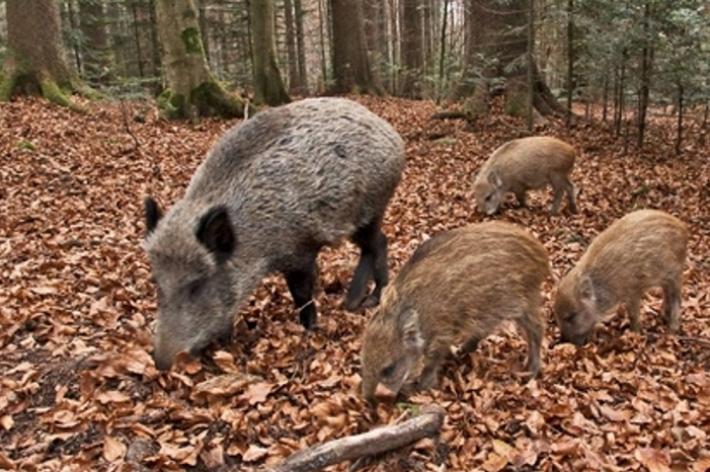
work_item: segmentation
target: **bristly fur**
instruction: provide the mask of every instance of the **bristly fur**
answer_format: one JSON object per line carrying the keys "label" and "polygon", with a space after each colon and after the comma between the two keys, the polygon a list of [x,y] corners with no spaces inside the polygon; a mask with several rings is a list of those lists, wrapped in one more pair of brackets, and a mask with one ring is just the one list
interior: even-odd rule
{"label": "bristly fur", "polygon": [[[428,387],[436,376],[436,371],[453,344],[471,342],[470,347],[490,334],[505,320],[515,321],[528,336],[530,369],[534,375],[539,367],[539,350],[545,324],[539,312],[541,284],[550,273],[547,253],[542,244],[526,231],[515,225],[499,222],[489,222],[463,227],[440,234],[423,243],[403,267],[397,277],[385,290],[379,310],[369,323],[364,334],[361,356],[364,396],[371,398],[379,382],[396,393],[407,383],[417,382],[422,387]],[[416,316],[414,324],[419,330],[409,344],[404,333],[407,317]],[[425,366],[420,380],[414,378],[413,366],[423,361]],[[382,371],[394,363],[393,379],[384,378]],[[417,349],[417,339],[422,340],[421,349]],[[407,369],[398,369],[401,363]]]}
{"label": "bristly fur", "polygon": [[[193,176],[185,195],[160,220],[144,242],[162,293],[155,356],[171,357],[179,349],[195,350],[202,347],[229,326],[237,308],[267,273],[274,271],[297,273],[307,267],[322,246],[336,244],[368,225],[378,225],[400,179],[404,164],[404,142],[389,124],[357,103],[341,98],[314,98],[267,110],[227,132],[214,146]],[[214,207],[226,208],[229,222],[224,228],[231,228],[236,244],[228,259],[221,265],[194,234],[204,214]],[[194,291],[212,295],[210,300],[187,299],[186,288],[196,279],[205,279],[207,290]]]}
{"label": "bristly fur", "polygon": [[628,214],[615,222],[596,237],[576,266],[562,278],[558,286],[555,302],[555,313],[561,329],[562,339],[580,345],[587,341],[595,325],[608,312],[620,304],[625,304],[634,330],[640,330],[638,318],[641,299],[646,291],[653,287],[663,287],[665,300],[664,314],[671,330],[677,330],[679,326],[680,305],[682,292],[682,277],[687,251],[688,233],[685,224],[673,216],[659,210],[640,210]]}
{"label": "bristly fur", "polygon": [[572,146],[556,138],[539,136],[517,139],[508,142],[497,148],[481,168],[474,181],[474,193],[479,211],[490,214],[497,211],[506,193],[514,193],[520,204],[524,207],[526,191],[552,186],[555,194],[552,209],[553,214],[558,211],[563,194],[567,193],[568,204],[571,211],[576,212],[574,188],[569,178],[575,162],[575,151]]}

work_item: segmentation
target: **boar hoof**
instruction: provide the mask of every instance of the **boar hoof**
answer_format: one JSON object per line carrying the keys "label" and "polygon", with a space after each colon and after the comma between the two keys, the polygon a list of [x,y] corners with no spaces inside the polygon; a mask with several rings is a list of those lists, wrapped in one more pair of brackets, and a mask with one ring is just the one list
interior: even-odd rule
{"label": "boar hoof", "polygon": [[360,308],[364,309],[373,308],[379,305],[380,299],[379,300],[380,297],[373,294],[371,295],[370,295],[364,300],[360,306]]}
{"label": "boar hoof", "polygon": [[303,308],[299,313],[299,317],[301,325],[307,330],[311,330],[315,328],[317,316],[315,309],[312,305]]}

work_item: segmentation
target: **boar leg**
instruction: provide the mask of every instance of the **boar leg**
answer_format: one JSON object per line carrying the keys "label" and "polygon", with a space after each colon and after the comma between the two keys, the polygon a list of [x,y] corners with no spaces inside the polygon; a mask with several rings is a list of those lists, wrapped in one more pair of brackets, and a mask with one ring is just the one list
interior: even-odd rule
{"label": "boar leg", "polygon": [[438,384],[438,371],[445,358],[448,353],[448,348],[445,350],[435,350],[427,355],[428,358],[417,382],[417,389],[422,390],[433,388]]}
{"label": "boar leg", "polygon": [[565,178],[565,190],[567,198],[569,210],[573,213],[577,213],[577,209],[575,195],[575,189],[569,178]]}
{"label": "boar leg", "polygon": [[664,299],[663,310],[666,322],[671,332],[677,332],[680,326],[680,316],[682,292],[680,278],[669,282],[663,287],[664,293]]}
{"label": "boar leg", "polygon": [[[353,242],[359,246],[361,250],[360,259],[354,273],[346,299],[346,309],[353,311],[366,305],[371,306],[376,305],[379,301],[379,296],[383,287],[387,282],[387,241],[379,226],[379,220],[358,230],[353,236]],[[368,284],[373,277],[376,285],[372,294],[366,301]]]}
{"label": "boar leg", "polygon": [[477,349],[481,338],[474,336],[467,340],[462,347],[460,351],[460,355],[466,355],[475,352]]}
{"label": "boar leg", "polygon": [[286,271],[284,274],[290,291],[294,300],[295,305],[298,311],[301,324],[307,329],[312,329],[315,325],[317,316],[315,305],[312,300],[316,276],[316,257],[314,255],[305,262],[301,268],[294,270]]}
{"label": "boar leg", "polygon": [[521,190],[514,193],[518,202],[519,207],[524,208],[526,207],[526,192],[525,190]]}
{"label": "boar leg", "polygon": [[640,299],[636,298],[626,303],[626,306],[630,322],[630,327],[631,331],[636,332],[640,332],[641,328],[639,319],[640,313]]}
{"label": "boar leg", "polygon": [[559,209],[564,192],[563,187],[557,182],[553,182],[553,189],[554,191],[553,202],[550,208],[551,213],[555,215],[559,213]]}
{"label": "boar leg", "polygon": [[527,340],[528,356],[526,368],[527,372],[529,372],[531,377],[536,377],[540,369],[540,355],[541,345],[544,334],[544,324],[537,313],[530,313],[517,320],[518,324],[525,333]]}

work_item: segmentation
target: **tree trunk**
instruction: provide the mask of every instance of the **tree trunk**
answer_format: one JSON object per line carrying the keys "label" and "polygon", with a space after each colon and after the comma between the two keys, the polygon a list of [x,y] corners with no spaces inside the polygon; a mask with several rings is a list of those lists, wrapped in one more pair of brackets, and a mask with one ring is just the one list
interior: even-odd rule
{"label": "tree trunk", "polygon": [[618,107],[616,121],[615,125],[616,129],[616,137],[621,135],[622,118],[624,117],[625,93],[625,71],[627,55],[627,50],[624,48],[622,51],[621,63],[620,67],[618,83]]}
{"label": "tree trunk", "polygon": [[642,150],[645,132],[647,110],[648,106],[650,89],[650,75],[652,50],[652,46],[649,31],[650,27],[649,23],[650,19],[650,2],[647,0],[644,7],[643,28],[643,38],[644,44],[642,49],[640,87],[639,94],[637,147]]}
{"label": "tree trunk", "polygon": [[244,110],[241,101],[227,93],[212,76],[209,70],[203,48],[196,9],[192,0],[156,0],[156,15],[159,37],[162,48],[163,70],[167,86],[158,99],[159,106],[163,114],[170,118],[183,118],[199,116],[218,115],[227,117],[242,116]]}
{"label": "tree trunk", "polygon": [[364,32],[362,6],[360,1],[346,0],[330,0],[332,20],[333,48],[333,66],[335,83],[331,91],[335,93],[374,93],[379,94],[380,90],[368,58]]}
{"label": "tree trunk", "polygon": [[574,54],[573,33],[574,23],[573,16],[574,0],[568,0],[567,11],[567,85],[567,102],[566,125],[568,129],[571,125],[572,111],[572,103],[574,87],[573,81],[574,65]]}
{"label": "tree trunk", "polygon": [[140,20],[138,12],[138,5],[134,0],[131,4],[131,9],[133,21],[133,26],[134,36],[136,51],[136,58],[140,77],[144,77],[144,73],[143,58],[139,27]]}
{"label": "tree trunk", "polygon": [[402,38],[401,49],[403,72],[401,86],[401,94],[406,97],[415,98],[420,98],[422,94],[422,86],[421,79],[423,75],[424,58],[423,51],[422,17],[421,14],[421,0],[402,0]]}
{"label": "tree trunk", "polygon": [[527,37],[527,92],[528,96],[527,111],[527,125],[528,131],[532,132],[533,128],[534,97],[535,89],[534,66],[534,23],[535,19],[534,10],[534,0],[528,0],[528,14]]}
{"label": "tree trunk", "polygon": [[319,20],[319,31],[321,68],[323,84],[324,89],[327,83],[328,77],[326,54],[326,45],[325,40],[326,32],[323,31],[327,26],[328,22],[324,20],[323,3],[322,5],[323,0],[317,0],[318,4]]}
{"label": "tree trunk", "polygon": [[605,122],[607,121],[608,107],[608,100],[609,84],[608,71],[605,71],[603,86],[603,102],[602,121]]}
{"label": "tree trunk", "polygon": [[444,89],[444,81],[446,46],[447,22],[448,16],[446,13],[449,7],[449,0],[444,0],[444,13],[442,16],[442,23],[440,41],[439,70],[439,75],[438,79],[439,85],[439,92],[437,95],[437,103],[442,97],[442,93]]}
{"label": "tree trunk", "polygon": [[296,32],[298,62],[298,71],[300,86],[300,94],[308,94],[308,84],[307,69],[305,43],[304,22],[304,12],[302,6],[302,0],[294,0]]}
{"label": "tree trunk", "polygon": [[198,4],[198,12],[199,24],[203,46],[203,47],[208,65],[211,63],[210,51],[210,47],[208,35],[209,30],[207,23],[206,0],[197,0]]}
{"label": "tree trunk", "polygon": [[684,89],[682,84],[678,82],[677,87],[677,91],[678,95],[677,102],[677,111],[678,115],[677,126],[677,133],[675,147],[675,154],[678,155],[681,153],[682,140],[683,126],[683,121]]}
{"label": "tree trunk", "polygon": [[[73,52],[76,66],[76,70],[80,76],[84,71],[81,55],[78,42],[72,34],[70,42]],[[66,17],[68,20],[72,31],[78,30],[78,24],[75,13],[72,0],[68,0],[66,3],[67,10]],[[61,14],[60,16],[60,22],[61,20]]]}
{"label": "tree trunk", "polygon": [[89,92],[66,63],[61,33],[59,7],[55,0],[6,0],[7,33],[7,52],[0,77],[0,101],[6,101],[16,94],[25,94],[40,95],[54,103],[64,106],[72,106],[69,97],[70,92]]}
{"label": "tree trunk", "polygon": [[154,75],[160,75],[161,65],[160,48],[157,30],[157,24],[155,0],[149,0],[149,7],[150,33],[151,38],[152,60],[153,71]]}
{"label": "tree trunk", "polygon": [[107,83],[111,77],[111,70],[113,59],[113,54],[109,44],[107,31],[103,23],[104,14],[103,3],[98,1],[79,1],[80,21],[80,28],[86,40],[83,50],[84,66],[86,76],[90,82],[103,83]]}
{"label": "tree trunk", "polygon": [[289,102],[289,97],[284,87],[276,59],[276,54],[274,40],[274,14],[272,0],[251,0],[250,5],[250,18],[253,34],[254,66],[254,77],[255,99],[257,103],[264,103],[274,106]]}
{"label": "tree trunk", "polygon": [[454,97],[459,99],[464,98],[472,94],[475,89],[475,77],[474,70],[483,66],[477,59],[476,55],[480,47],[481,40],[480,35],[481,30],[478,29],[476,19],[474,0],[464,0],[464,52],[462,78],[453,95]]}
{"label": "tree trunk", "polygon": [[283,0],[286,31],[286,35],[288,66],[289,88],[290,94],[298,94],[302,93],[302,87],[300,82],[299,65],[299,58],[297,52],[293,7],[292,0]]}
{"label": "tree trunk", "polygon": [[[506,113],[523,118],[526,114],[530,86],[527,71],[532,71],[532,95],[534,108],[542,115],[561,115],[567,111],[556,99],[542,79],[533,57],[531,69],[520,58],[526,56],[529,42],[527,37],[528,15],[530,7],[529,0],[514,0],[503,3],[497,0],[471,0],[467,5],[471,10],[466,18],[469,22],[466,28],[467,33],[466,62],[477,69],[481,76],[475,80],[476,88],[470,104],[468,100],[465,107],[474,117],[487,112],[487,94],[503,91],[505,95],[504,106]],[[490,87],[494,80],[499,83],[502,77],[502,86]]]}

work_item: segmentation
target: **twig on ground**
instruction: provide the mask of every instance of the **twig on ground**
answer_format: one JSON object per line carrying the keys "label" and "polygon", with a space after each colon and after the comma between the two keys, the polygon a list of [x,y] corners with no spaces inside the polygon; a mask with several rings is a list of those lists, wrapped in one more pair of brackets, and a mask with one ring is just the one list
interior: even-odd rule
{"label": "twig on ground", "polygon": [[134,142],[134,150],[137,151],[140,149],[140,143],[136,135],[131,130],[128,118],[128,113],[123,100],[119,100],[120,108],[122,113],[122,117],[125,130],[130,135]]}
{"label": "twig on ground", "polygon": [[410,444],[422,438],[434,435],[439,431],[443,423],[445,415],[445,410],[438,406],[428,406],[423,408],[421,414],[402,423],[377,428],[365,433],[334,440],[323,444],[298,451],[273,468],[266,468],[270,472],[310,472],[320,470],[328,466],[348,460],[357,459],[378,454]]}

